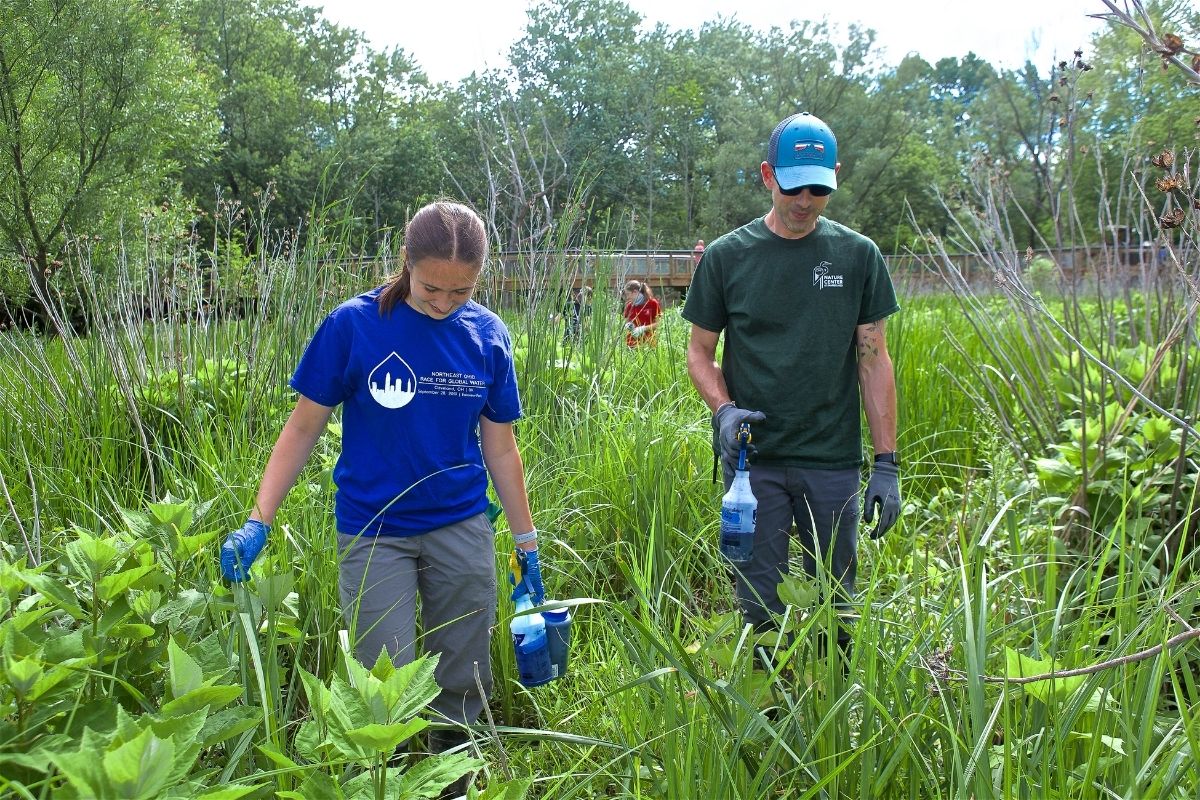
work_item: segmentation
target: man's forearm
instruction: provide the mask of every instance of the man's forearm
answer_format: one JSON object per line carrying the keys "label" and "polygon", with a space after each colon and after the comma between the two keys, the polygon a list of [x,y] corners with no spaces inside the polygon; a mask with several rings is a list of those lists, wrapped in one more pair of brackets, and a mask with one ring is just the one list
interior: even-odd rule
{"label": "man's forearm", "polygon": [[897,445],[897,401],[893,365],[886,355],[867,365],[860,365],[860,385],[864,409],[870,432],[874,453],[895,452]]}

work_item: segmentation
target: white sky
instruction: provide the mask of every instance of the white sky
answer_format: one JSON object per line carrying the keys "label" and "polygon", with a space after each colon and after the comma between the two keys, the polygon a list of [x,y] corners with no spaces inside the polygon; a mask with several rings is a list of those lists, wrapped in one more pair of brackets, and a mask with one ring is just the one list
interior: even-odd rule
{"label": "white sky", "polygon": [[[1017,68],[1029,57],[1044,76],[1053,62],[1070,57],[1076,47],[1083,47],[1088,58],[1088,40],[1106,24],[1086,15],[1108,11],[1101,0],[837,0],[823,3],[793,3],[769,0],[625,0],[642,18],[647,29],[660,21],[673,29],[698,29],[704,22],[730,18],[764,31],[774,26],[786,29],[792,20],[825,15],[844,34],[847,23],[858,22],[875,29],[884,64],[897,65],[906,53],[915,51],[931,63],[942,57],[961,57],[969,51],[999,67]],[[453,83],[475,71],[504,65],[509,46],[522,36],[531,0],[459,0],[442,3],[418,0],[305,0],[305,4],[324,7],[326,17],[337,24],[362,31],[376,50],[399,46],[412,55],[432,81]]]}

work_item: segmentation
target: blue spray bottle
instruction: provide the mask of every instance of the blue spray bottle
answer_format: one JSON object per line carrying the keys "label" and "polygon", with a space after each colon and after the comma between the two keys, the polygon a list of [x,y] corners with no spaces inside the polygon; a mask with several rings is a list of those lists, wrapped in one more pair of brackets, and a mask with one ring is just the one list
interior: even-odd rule
{"label": "blue spray bottle", "polygon": [[520,614],[534,607],[530,595],[524,595],[516,599],[516,610],[519,616],[514,616],[510,623],[519,681],[527,687],[539,686],[553,680],[556,676],[552,665],[545,621],[541,613]]}
{"label": "blue spray bottle", "polygon": [[757,505],[757,501],[751,489],[747,461],[747,447],[751,439],[749,424],[741,423],[738,433],[739,451],[737,468],[731,486],[722,498],[720,536],[720,552],[733,563],[743,563],[749,561],[752,557]]}

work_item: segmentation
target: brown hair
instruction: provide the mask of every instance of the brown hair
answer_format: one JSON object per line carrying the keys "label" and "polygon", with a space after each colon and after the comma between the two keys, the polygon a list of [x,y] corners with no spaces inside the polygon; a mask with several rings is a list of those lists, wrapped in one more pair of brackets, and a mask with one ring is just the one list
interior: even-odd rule
{"label": "brown hair", "polygon": [[623,291],[633,290],[644,294],[647,300],[654,299],[654,294],[649,284],[643,281],[635,280],[629,280],[625,285]]}
{"label": "brown hair", "polygon": [[378,300],[382,315],[389,313],[397,303],[406,301],[411,291],[410,265],[427,258],[458,262],[481,270],[488,250],[487,236],[482,220],[472,209],[455,201],[439,200],[422,207],[411,219],[405,229],[401,270],[386,282]]}

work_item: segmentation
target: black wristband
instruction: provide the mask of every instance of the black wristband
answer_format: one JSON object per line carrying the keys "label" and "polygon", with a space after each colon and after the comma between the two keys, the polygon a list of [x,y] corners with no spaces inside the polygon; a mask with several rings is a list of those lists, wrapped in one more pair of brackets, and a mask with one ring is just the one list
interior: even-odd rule
{"label": "black wristband", "polygon": [[893,451],[893,452],[882,453],[874,455],[874,463],[888,463],[898,467],[898,457],[897,453]]}

